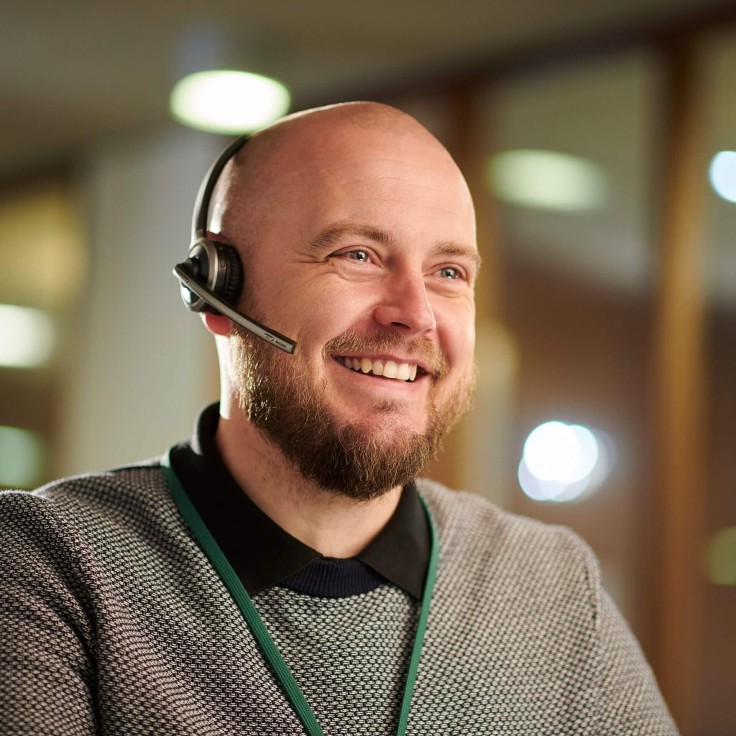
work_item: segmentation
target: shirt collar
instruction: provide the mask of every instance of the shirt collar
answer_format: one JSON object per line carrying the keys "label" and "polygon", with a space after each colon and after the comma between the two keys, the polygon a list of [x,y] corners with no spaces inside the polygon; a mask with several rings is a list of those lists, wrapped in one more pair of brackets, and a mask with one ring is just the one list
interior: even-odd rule
{"label": "shirt collar", "polygon": [[[327,558],[289,534],[256,506],[237,484],[222,460],[215,442],[215,433],[219,420],[219,404],[212,404],[199,415],[192,439],[173,448],[171,456],[173,466],[190,499],[250,595],[283,583],[315,563],[323,565]],[[428,523],[414,483],[404,487],[396,512],[375,539],[359,554],[346,564],[346,569],[357,560],[387,581],[401,588],[417,599],[421,599],[429,556],[430,540]],[[350,594],[356,593],[354,576]]]}

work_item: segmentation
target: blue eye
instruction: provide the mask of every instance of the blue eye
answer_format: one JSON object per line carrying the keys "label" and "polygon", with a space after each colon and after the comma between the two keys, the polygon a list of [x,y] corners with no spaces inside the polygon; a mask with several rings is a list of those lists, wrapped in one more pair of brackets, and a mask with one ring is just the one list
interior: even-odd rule
{"label": "blue eye", "polygon": [[350,259],[360,262],[369,262],[369,257],[368,252],[364,250],[354,250],[346,253],[345,252],[345,256]]}
{"label": "blue eye", "polygon": [[462,277],[459,269],[452,267],[443,267],[439,272],[442,278],[453,280],[459,279]]}

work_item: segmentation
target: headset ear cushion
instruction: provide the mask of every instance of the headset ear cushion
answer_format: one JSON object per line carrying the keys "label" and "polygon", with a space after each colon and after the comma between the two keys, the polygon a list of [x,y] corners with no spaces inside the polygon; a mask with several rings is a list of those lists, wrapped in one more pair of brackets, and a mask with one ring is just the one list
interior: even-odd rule
{"label": "headset ear cushion", "polygon": [[243,279],[243,272],[241,262],[236,249],[230,245],[224,245],[218,244],[219,257],[223,259],[225,267],[225,279],[219,292],[220,297],[227,303],[235,305],[240,297]]}

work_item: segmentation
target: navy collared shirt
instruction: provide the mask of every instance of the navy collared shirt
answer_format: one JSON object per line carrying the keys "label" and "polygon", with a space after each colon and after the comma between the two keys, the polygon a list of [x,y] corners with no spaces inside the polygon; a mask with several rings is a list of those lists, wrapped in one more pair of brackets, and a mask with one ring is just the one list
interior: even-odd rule
{"label": "navy collared shirt", "polygon": [[219,420],[219,404],[213,404],[205,409],[198,418],[193,436],[188,442],[177,445],[171,452],[172,464],[189,497],[249,594],[254,595],[268,588],[279,585],[305,594],[331,598],[345,597],[368,592],[389,581],[420,601],[429,558],[430,536],[427,519],[413,482],[405,486],[396,510],[387,524],[370,544],[355,557],[346,559],[327,558],[292,536],[273,521],[253,503],[231,475],[216,448],[215,434]]}

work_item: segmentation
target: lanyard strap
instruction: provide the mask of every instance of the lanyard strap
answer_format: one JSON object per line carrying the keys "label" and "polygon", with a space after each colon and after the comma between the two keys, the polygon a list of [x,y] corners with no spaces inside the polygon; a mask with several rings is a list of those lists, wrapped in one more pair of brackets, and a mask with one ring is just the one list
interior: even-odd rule
{"label": "lanyard strap", "polygon": [[[169,449],[162,459],[162,469],[174,502],[241,612],[262,653],[274,672],[284,692],[309,736],[325,736],[291,671],[287,665],[248,593],[191,501],[172,466]],[[439,560],[439,546],[436,531],[428,508],[424,500],[420,498],[428,520],[431,541],[430,556],[424,588],[421,607],[403,697],[397,735],[403,736],[407,726],[413,691],[416,679]]]}

